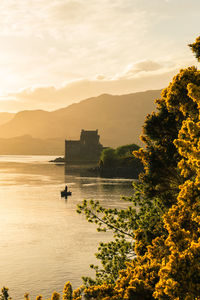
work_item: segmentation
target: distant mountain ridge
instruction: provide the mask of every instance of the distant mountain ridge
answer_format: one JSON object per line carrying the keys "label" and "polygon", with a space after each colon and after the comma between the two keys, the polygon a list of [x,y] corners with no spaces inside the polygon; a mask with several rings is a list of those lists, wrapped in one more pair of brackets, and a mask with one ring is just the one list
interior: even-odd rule
{"label": "distant mountain ridge", "polygon": [[16,137],[7,139],[1,138],[0,139],[0,155],[54,155],[63,154],[63,151],[64,139],[43,139],[33,138],[29,135],[25,135],[25,136]]}
{"label": "distant mountain ridge", "polygon": [[1,125],[8,122],[9,121],[14,117],[15,113],[1,112],[0,113],[0,125]]}
{"label": "distant mountain ridge", "polygon": [[[63,141],[63,145],[57,142],[57,150],[57,154],[64,154],[64,139],[79,139],[81,129],[90,130],[94,130],[98,129],[101,139],[101,143],[105,146],[111,146],[115,147],[121,145],[132,143],[141,144],[139,138],[146,115],[156,109],[155,108],[154,100],[160,97],[161,90],[151,90],[149,91],[141,92],[125,95],[118,96],[106,94],[91,98],[86,99],[78,103],[73,104],[67,107],[50,112],[41,110],[23,111],[16,113],[14,117],[5,124],[0,125],[0,154],[2,153],[1,148],[2,143],[8,143],[8,140],[18,137],[28,135],[35,139],[54,139]],[[35,150],[36,143],[33,143],[33,155]],[[22,139],[21,142],[26,143],[27,139]]]}

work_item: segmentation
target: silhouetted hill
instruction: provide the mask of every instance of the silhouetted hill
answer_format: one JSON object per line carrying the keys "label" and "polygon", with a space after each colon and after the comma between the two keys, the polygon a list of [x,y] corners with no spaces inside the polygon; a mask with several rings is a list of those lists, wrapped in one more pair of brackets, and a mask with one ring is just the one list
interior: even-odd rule
{"label": "silhouetted hill", "polygon": [[[11,138],[24,135],[29,135],[36,139],[55,139],[64,140],[65,138],[70,139],[79,139],[81,129],[90,130],[98,129],[101,137],[101,143],[105,146],[110,146],[115,147],[121,145],[133,143],[141,144],[139,138],[146,115],[154,110],[155,110],[154,99],[159,98],[161,90],[155,90],[117,96],[106,94],[84,100],[80,102],[58,110],[50,112],[40,110],[30,111],[22,111],[16,114],[13,119],[7,123],[0,126],[0,138]],[[62,154],[64,149],[64,143],[63,146],[57,154]]]}
{"label": "silhouetted hill", "polygon": [[64,139],[43,139],[33,138],[29,135],[25,135],[25,136],[16,137],[7,139],[1,138],[0,139],[0,155],[4,154],[5,155],[47,155],[45,154],[54,155],[62,154],[65,152],[63,151],[64,145]]}
{"label": "silhouetted hill", "polygon": [[0,112],[0,125],[1,125],[8,122],[9,121],[13,118],[15,114],[14,113]]}

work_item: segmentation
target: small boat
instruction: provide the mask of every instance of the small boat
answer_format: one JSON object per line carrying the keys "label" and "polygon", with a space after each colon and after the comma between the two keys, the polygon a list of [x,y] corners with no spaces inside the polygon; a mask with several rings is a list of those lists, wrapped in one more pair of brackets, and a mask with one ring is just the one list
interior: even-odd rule
{"label": "small boat", "polygon": [[61,192],[61,197],[65,197],[73,195],[72,194],[72,192],[64,190],[62,191]]}
{"label": "small boat", "polygon": [[61,197],[65,197],[65,198],[72,195],[72,192],[68,191],[68,187],[66,186],[65,185],[65,190],[61,191]]}

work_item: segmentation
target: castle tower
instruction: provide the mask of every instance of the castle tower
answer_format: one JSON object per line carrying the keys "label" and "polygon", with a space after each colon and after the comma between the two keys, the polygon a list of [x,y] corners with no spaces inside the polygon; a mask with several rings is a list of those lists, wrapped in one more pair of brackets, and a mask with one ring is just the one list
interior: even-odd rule
{"label": "castle tower", "polygon": [[98,134],[98,130],[92,131],[81,130],[80,139],[79,141],[65,141],[65,161],[69,163],[97,163],[99,160],[103,147],[99,142],[100,138]]}

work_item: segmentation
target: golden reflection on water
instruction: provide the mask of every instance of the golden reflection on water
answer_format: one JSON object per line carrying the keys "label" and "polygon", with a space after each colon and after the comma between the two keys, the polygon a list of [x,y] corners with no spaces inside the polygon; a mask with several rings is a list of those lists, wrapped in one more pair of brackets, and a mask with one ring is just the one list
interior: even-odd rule
{"label": "golden reflection on water", "polygon": [[[25,292],[29,292],[32,299],[39,293],[48,298],[53,290],[61,292],[66,281],[70,280],[75,287],[81,283],[81,275],[90,275],[89,265],[95,261],[94,253],[100,240],[109,240],[110,236],[104,233],[97,233],[94,226],[86,222],[84,217],[76,214],[76,205],[85,198],[100,200],[104,205],[120,207],[126,205],[119,200],[122,194],[130,195],[132,190],[130,180],[114,180],[80,177],[80,175],[64,175],[64,167],[48,163],[49,157],[13,157],[5,156],[0,158],[0,274],[0,288],[4,285],[10,287],[10,296],[17,300],[22,299]],[[60,198],[60,192],[63,188],[66,182],[72,192],[72,196],[66,201]]]}

